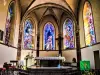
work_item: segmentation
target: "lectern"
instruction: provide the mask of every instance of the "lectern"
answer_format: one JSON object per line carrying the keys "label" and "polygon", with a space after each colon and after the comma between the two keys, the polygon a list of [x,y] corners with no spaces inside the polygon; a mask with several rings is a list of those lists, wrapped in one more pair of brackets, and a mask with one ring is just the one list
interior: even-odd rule
{"label": "lectern", "polygon": [[33,58],[33,56],[28,55],[24,58],[26,62],[26,69],[28,66],[27,67],[28,64],[28,60]]}

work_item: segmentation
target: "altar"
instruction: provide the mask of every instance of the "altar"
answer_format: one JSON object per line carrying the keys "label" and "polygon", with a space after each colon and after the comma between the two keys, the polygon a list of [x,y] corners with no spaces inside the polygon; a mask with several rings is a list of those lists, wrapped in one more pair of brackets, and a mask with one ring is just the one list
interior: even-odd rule
{"label": "altar", "polygon": [[35,60],[37,61],[39,66],[42,67],[59,67],[62,63],[63,60],[64,62],[65,58],[63,57],[36,57]]}

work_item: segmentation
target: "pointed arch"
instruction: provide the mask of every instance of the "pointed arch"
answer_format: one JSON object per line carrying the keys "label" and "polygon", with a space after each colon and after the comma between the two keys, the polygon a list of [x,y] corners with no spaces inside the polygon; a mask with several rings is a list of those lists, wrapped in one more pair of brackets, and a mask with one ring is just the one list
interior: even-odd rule
{"label": "pointed arch", "polygon": [[14,27],[15,23],[14,25],[15,19],[14,20],[15,16],[15,1],[11,1],[8,7],[7,15],[5,29],[5,39],[4,40],[5,44],[10,45],[14,44],[13,43],[14,35],[14,29],[15,25]]}
{"label": "pointed arch", "polygon": [[92,9],[90,2],[86,1],[85,2],[83,12],[83,17],[84,25],[85,37],[85,41],[86,45],[92,45],[96,43],[95,33],[94,28],[93,18]]}
{"label": "pointed arch", "polygon": [[34,35],[35,37],[34,30],[35,32],[34,28],[35,29],[34,25],[33,25],[31,20],[29,19],[27,19],[24,24],[24,34],[23,39],[24,45],[24,49],[34,49],[35,44],[34,46],[35,43],[34,42]]}
{"label": "pointed arch", "polygon": [[44,27],[44,31],[43,29],[44,35],[44,39],[43,37],[44,44],[43,47],[44,45],[44,50],[54,50],[55,48],[55,30],[54,26],[51,22],[47,22]]}
{"label": "pointed arch", "polygon": [[70,48],[74,48],[74,26],[72,20],[69,18],[68,18],[64,21],[63,28],[63,48],[65,49]]}

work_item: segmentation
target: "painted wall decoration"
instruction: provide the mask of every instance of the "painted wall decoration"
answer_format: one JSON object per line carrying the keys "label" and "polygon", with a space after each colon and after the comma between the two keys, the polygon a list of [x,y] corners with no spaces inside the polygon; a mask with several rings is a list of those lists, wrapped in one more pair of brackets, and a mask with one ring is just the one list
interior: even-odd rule
{"label": "painted wall decoration", "polygon": [[44,39],[43,37],[44,45],[44,49],[47,50],[54,50],[55,48],[55,29],[52,23],[49,22],[45,24],[47,25],[44,26]]}
{"label": "painted wall decoration", "polygon": [[73,48],[74,48],[74,35],[73,28],[74,30],[73,26],[73,23],[71,19],[66,19],[63,25],[63,45],[64,49]]}
{"label": "painted wall decoration", "polygon": [[11,39],[10,40],[11,29],[13,28],[11,24],[12,20],[14,16],[14,3],[15,5],[14,1],[9,5],[7,14],[6,23],[5,36],[5,44],[8,44]]}
{"label": "painted wall decoration", "polygon": [[24,44],[24,49],[33,49],[34,48],[34,44],[33,31],[34,28],[30,20],[26,20],[25,22],[24,29],[24,42],[23,40]]}
{"label": "painted wall decoration", "polygon": [[91,45],[96,43],[95,35],[94,28],[93,18],[91,5],[90,4],[87,0],[84,5],[83,14],[84,25],[85,35],[85,39],[86,45]]}

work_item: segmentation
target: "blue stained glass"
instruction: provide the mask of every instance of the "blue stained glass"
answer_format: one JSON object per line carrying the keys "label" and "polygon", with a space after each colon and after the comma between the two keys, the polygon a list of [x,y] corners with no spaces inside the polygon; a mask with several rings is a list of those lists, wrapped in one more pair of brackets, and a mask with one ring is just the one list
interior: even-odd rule
{"label": "blue stained glass", "polygon": [[63,39],[64,43],[64,49],[70,48],[74,48],[74,37],[73,28],[73,24],[71,20],[70,19],[66,19],[68,20],[65,20],[63,27],[63,35],[64,41]]}
{"label": "blue stained glass", "polygon": [[32,49],[33,47],[33,34],[32,36],[33,32],[33,26],[30,20],[26,20],[25,22],[24,31],[24,48],[27,49]]}
{"label": "blue stained glass", "polygon": [[55,30],[53,25],[51,24],[53,23],[47,23],[44,28],[44,49],[47,50],[54,50],[55,48],[55,31],[53,30]]}
{"label": "blue stained glass", "polygon": [[5,44],[8,44],[9,42],[10,37],[10,33],[11,29],[9,28],[13,28],[11,26],[11,21],[13,17],[14,11],[14,3],[15,2],[11,3],[10,7],[9,5],[7,16],[6,21],[6,27],[5,40]]}

